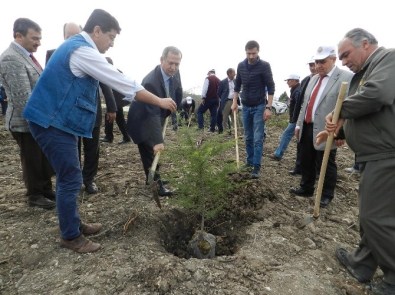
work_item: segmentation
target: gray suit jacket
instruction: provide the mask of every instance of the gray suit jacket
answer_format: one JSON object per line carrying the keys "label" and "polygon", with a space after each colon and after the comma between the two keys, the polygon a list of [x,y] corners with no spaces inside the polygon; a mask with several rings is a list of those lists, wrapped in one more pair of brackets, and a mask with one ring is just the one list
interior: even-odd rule
{"label": "gray suit jacket", "polygon": [[[353,75],[352,73],[335,67],[335,69],[323,91],[315,111],[313,114],[313,120],[314,124],[313,131],[313,143],[316,150],[321,150],[321,151],[325,149],[325,142],[317,146],[315,143],[315,139],[317,134],[325,129],[325,118],[328,114],[334,110],[338,96],[340,88],[342,82],[350,82]],[[303,130],[303,123],[306,113],[307,106],[312,92],[319,79],[319,75],[317,74],[311,78],[304,95],[303,104],[297,122],[297,126],[300,126],[299,139],[300,140]],[[333,144],[332,149],[337,148]]]}
{"label": "gray suit jacket", "polygon": [[36,83],[42,71],[41,69],[37,67],[30,57],[25,54],[13,41],[8,48],[4,51],[0,57],[0,78],[6,92],[8,99],[8,106],[6,115],[5,126],[7,130],[14,132],[30,132],[27,121],[23,118],[22,113],[25,107],[27,101],[31,94],[32,90]]}

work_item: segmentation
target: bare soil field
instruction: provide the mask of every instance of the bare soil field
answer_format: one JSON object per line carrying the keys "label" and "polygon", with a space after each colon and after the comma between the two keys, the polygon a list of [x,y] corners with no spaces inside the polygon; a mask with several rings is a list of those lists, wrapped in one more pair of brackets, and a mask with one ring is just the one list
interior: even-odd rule
{"label": "bare soil field", "polygon": [[[198,295],[202,294],[263,295],[328,295],[343,294],[356,295],[369,294],[366,286],[358,283],[337,262],[334,252],[337,245],[342,245],[349,249],[354,248],[359,240],[357,192],[358,188],[358,175],[350,175],[343,170],[353,164],[353,153],[346,147],[339,148],[337,153],[338,177],[335,199],[327,208],[321,210],[319,218],[301,230],[296,226],[299,220],[312,215],[314,199],[291,196],[288,189],[299,186],[299,176],[291,176],[288,172],[294,165],[296,145],[293,140],[281,162],[272,161],[268,156],[272,154],[277,145],[288,115],[275,116],[267,126],[267,137],[265,142],[262,172],[258,180],[242,178],[241,186],[232,193],[232,205],[227,207],[231,214],[223,214],[221,219],[207,229],[217,236],[218,248],[217,256],[212,259],[197,259],[171,252],[167,231],[183,217],[180,209],[165,199],[160,210],[153,200],[151,191],[146,185],[136,144],[117,145],[121,136],[115,126],[115,139],[113,144],[102,143],[98,176],[96,182],[101,192],[95,195],[88,195],[81,189],[79,204],[81,218],[87,222],[101,222],[104,226],[103,231],[90,239],[102,244],[102,249],[95,253],[82,255],[60,247],[57,217],[55,210],[48,211],[27,206],[17,146],[9,133],[2,128],[0,132],[0,294],[134,294],[138,295],[153,294]],[[171,189],[177,189],[177,178],[170,178],[166,171],[174,171],[177,159],[165,151],[161,160],[162,178],[169,180]],[[177,145],[177,133],[168,127],[165,141],[169,151]],[[240,161],[244,160],[244,144],[241,136],[239,141]],[[234,137],[225,133],[220,135],[212,134],[206,136],[221,136],[224,141],[234,141]],[[173,233],[183,233],[186,229],[179,226]],[[233,153],[224,155],[224,160],[235,157]],[[218,225],[224,225],[221,232],[216,231]]]}

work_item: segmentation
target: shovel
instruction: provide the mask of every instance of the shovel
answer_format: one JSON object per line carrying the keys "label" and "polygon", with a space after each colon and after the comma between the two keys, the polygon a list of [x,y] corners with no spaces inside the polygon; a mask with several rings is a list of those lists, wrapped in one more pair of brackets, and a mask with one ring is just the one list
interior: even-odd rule
{"label": "shovel", "polygon": [[[316,193],[314,207],[313,216],[309,216],[297,222],[297,227],[301,229],[302,228],[311,223],[319,217],[320,213],[320,204],[323,187],[326,171],[329,156],[333,142],[334,136],[333,132],[328,135],[325,147],[324,154],[320,171],[320,174]],[[342,104],[345,97],[348,85],[348,82],[342,82],[337,100],[334,111],[332,121],[333,123],[337,123],[339,117]]]}
{"label": "shovel", "polygon": [[[148,179],[147,181],[151,188],[153,196],[153,198],[160,209],[162,209],[159,197],[158,190],[158,182],[153,180],[155,179],[154,178],[156,170],[159,160],[161,152],[159,151],[158,151],[155,156],[148,175]],[[163,128],[162,135],[163,139],[165,138],[165,134],[168,122],[168,117],[166,117],[165,122]]]}
{"label": "shovel", "polygon": [[240,167],[239,154],[238,140],[237,127],[237,115],[235,111],[233,111],[234,125],[234,135],[235,139],[236,155],[236,159],[237,169],[241,168]]}
{"label": "shovel", "polygon": [[191,123],[192,117],[193,114],[195,114],[191,111],[190,113],[189,111],[189,119],[188,123],[187,128],[189,128]]}

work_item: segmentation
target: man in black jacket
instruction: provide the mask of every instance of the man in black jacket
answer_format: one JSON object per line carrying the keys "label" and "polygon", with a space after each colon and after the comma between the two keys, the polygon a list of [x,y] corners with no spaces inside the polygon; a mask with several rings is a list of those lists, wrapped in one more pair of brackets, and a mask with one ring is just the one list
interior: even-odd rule
{"label": "man in black jacket", "polygon": [[[153,162],[154,156],[158,151],[162,151],[164,147],[162,132],[165,120],[171,113],[155,106],[136,101],[133,101],[128,112],[127,126],[129,134],[133,140],[138,146],[146,178],[146,182],[148,185],[148,174]],[[182,58],[182,54],[180,50],[172,45],[164,49],[160,61],[160,65],[156,66],[142,81],[142,85],[147,90],[162,98],[170,97],[177,102],[182,100],[182,87],[179,72],[179,67]],[[173,195],[171,191],[165,188],[157,169],[154,179],[159,182],[159,196],[168,196]]]}
{"label": "man in black jacket", "polygon": [[[123,107],[130,105],[128,101],[124,100],[125,96],[115,90],[112,90],[116,105],[117,110],[116,112],[116,116],[115,120],[121,133],[123,137],[122,141],[118,142],[119,144],[123,144],[131,142],[131,140],[128,134],[126,126],[126,121],[124,115]],[[105,137],[100,140],[104,142],[112,143],[114,138],[113,132],[113,128],[114,124],[107,118],[107,114],[106,112],[105,127]],[[111,64],[113,64],[111,57],[106,57],[107,61]]]}
{"label": "man in black jacket", "polygon": [[246,169],[251,170],[251,178],[259,178],[263,151],[265,121],[271,118],[271,111],[275,86],[270,64],[266,61],[260,59],[259,54],[260,47],[258,42],[251,40],[245,44],[246,59],[239,63],[237,69],[237,75],[235,83],[233,102],[231,107],[232,111],[237,112],[238,108],[237,102],[240,95],[242,105],[244,134],[246,150]]}
{"label": "man in black jacket", "polygon": [[296,110],[298,114],[295,114],[295,106],[297,102],[300,98],[301,86],[299,82],[300,77],[295,74],[291,74],[285,80],[290,88],[291,88],[290,93],[289,116],[290,117],[288,126],[283,132],[279,144],[271,158],[277,161],[281,160],[287,148],[289,143],[293,137],[297,119],[299,114],[300,109]]}
{"label": "man in black jacket", "polygon": [[[300,112],[302,104],[303,104],[303,100],[306,89],[311,77],[315,75],[317,73],[315,67],[315,61],[316,60],[312,59],[308,62],[310,73],[310,75],[306,76],[301,82],[301,87],[300,85],[301,91],[299,97],[295,104],[294,113],[293,111],[295,123],[296,122]],[[301,146],[299,140],[297,143],[297,151],[294,169],[288,172],[292,175],[301,175]]]}

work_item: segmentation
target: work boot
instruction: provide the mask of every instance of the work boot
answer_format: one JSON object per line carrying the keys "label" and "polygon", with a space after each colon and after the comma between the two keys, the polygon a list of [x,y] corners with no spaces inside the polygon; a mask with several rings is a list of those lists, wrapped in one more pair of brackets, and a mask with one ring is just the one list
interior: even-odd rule
{"label": "work boot", "polygon": [[67,248],[72,250],[78,253],[87,253],[94,252],[100,249],[101,245],[97,243],[95,243],[86,238],[85,238],[83,234],[80,235],[80,236],[76,238],[71,240],[61,239],[60,244],[61,247]]}
{"label": "work boot", "polygon": [[102,228],[102,224],[98,223],[85,223],[81,222],[80,227],[80,232],[85,235],[92,235],[98,233]]}

